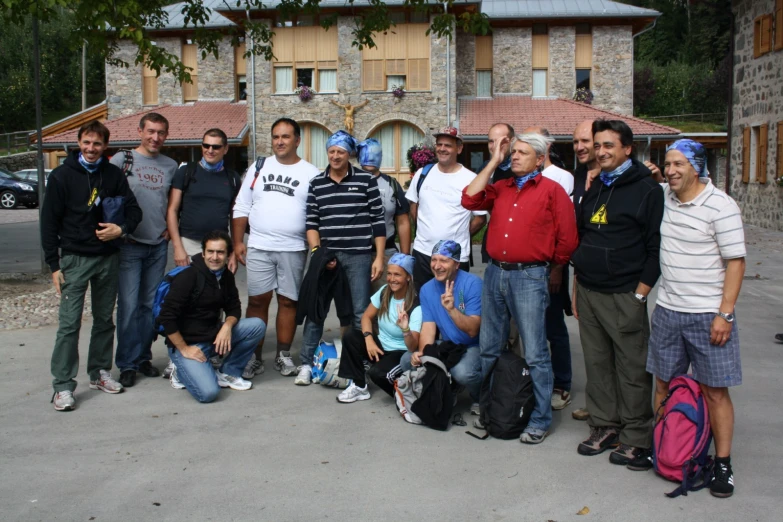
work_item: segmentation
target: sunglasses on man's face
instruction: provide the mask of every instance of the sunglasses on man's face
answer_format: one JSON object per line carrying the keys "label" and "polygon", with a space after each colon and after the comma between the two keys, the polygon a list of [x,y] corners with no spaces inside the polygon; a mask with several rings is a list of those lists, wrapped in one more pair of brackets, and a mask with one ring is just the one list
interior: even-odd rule
{"label": "sunglasses on man's face", "polygon": [[219,150],[219,149],[223,148],[223,144],[212,144],[202,143],[202,148],[207,149]]}

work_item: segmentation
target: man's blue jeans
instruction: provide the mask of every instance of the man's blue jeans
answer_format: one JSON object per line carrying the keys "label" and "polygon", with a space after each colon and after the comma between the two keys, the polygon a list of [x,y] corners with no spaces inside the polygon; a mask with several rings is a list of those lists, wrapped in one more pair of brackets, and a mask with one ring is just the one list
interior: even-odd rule
{"label": "man's blue jeans", "polygon": [[547,344],[545,324],[545,315],[549,300],[548,282],[549,274],[547,267],[536,267],[523,270],[505,271],[493,264],[489,264],[485,272],[482,296],[482,322],[480,332],[480,342],[482,369],[482,375],[487,376],[508,340],[510,313],[517,323],[533,383],[536,404],[527,428],[548,431],[552,420],[551,403],[553,376],[549,350]]}
{"label": "man's blue jeans", "polygon": [[[466,352],[461,358],[459,363],[452,367],[449,371],[456,383],[465,386],[474,402],[479,402],[480,389],[482,383],[481,360],[480,351],[478,346],[473,346],[468,348]],[[411,360],[412,352],[408,351],[402,357],[399,363],[400,368],[402,372],[412,369]]]}
{"label": "man's blue jeans", "polygon": [[[219,391],[216,374],[209,359],[217,353],[214,344],[208,343],[195,343],[203,352],[206,357],[206,361],[202,362],[184,357],[177,349],[169,347],[169,354],[176,367],[177,377],[196,400],[203,403],[211,402],[216,399]],[[259,318],[246,318],[240,320],[232,329],[231,350],[224,358],[219,371],[228,375],[240,377],[247,363],[250,359],[256,347],[265,334],[266,324]]]}
{"label": "man's blue jeans", "polygon": [[163,278],[167,259],[168,241],[164,241],[156,245],[126,242],[121,245],[119,268],[117,316],[117,345],[115,362],[120,371],[129,370],[138,370],[140,364],[152,358],[151,350],[154,334],[152,307],[157,286]]}
{"label": "man's blue jeans", "polygon": [[[356,329],[361,330],[361,318],[370,302],[371,270],[373,258],[371,254],[350,254],[338,251],[336,255],[338,262],[338,267],[342,267],[349,282],[354,316],[352,326]],[[303,329],[303,344],[300,353],[300,364],[312,366],[315,351],[322,337],[324,325],[315,323],[307,319]]]}

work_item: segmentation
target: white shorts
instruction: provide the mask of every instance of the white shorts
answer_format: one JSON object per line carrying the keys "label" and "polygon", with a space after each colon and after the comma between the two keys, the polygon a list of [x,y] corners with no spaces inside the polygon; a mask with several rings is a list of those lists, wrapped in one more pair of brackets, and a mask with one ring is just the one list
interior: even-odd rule
{"label": "white shorts", "polygon": [[181,236],[181,239],[183,247],[190,258],[200,253],[203,253],[201,241],[194,240]]}
{"label": "white shorts", "polygon": [[297,302],[304,274],[306,258],[306,251],[290,252],[277,252],[248,248],[247,257],[247,274],[248,296],[256,296],[275,290],[278,294]]}

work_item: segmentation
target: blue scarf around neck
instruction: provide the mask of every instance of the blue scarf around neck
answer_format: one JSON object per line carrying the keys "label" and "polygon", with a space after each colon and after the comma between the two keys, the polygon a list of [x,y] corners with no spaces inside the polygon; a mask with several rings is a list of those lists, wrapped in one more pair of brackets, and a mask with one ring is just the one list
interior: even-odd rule
{"label": "blue scarf around neck", "polygon": [[98,168],[103,159],[101,156],[96,162],[92,163],[89,162],[84,158],[82,153],[80,151],[78,158],[79,163],[85,168],[88,172],[93,173],[98,170]]}
{"label": "blue scarf around neck", "polygon": [[200,164],[204,170],[211,172],[216,172],[222,170],[224,165],[224,161],[220,160],[219,162],[214,165],[209,164],[204,158],[201,158]]}
{"label": "blue scarf around neck", "polygon": [[541,173],[541,169],[537,167],[537,169],[530,173],[519,177],[515,177],[514,180],[517,186],[517,188],[521,190],[525,183],[530,180],[534,178]]}
{"label": "blue scarf around neck", "polygon": [[216,277],[218,280],[218,282],[221,278],[225,270],[225,267],[218,270],[210,270]]}
{"label": "blue scarf around neck", "polygon": [[631,167],[632,163],[631,159],[627,159],[624,163],[614,170],[610,172],[602,171],[599,176],[604,185],[608,187],[612,185],[619,177]]}

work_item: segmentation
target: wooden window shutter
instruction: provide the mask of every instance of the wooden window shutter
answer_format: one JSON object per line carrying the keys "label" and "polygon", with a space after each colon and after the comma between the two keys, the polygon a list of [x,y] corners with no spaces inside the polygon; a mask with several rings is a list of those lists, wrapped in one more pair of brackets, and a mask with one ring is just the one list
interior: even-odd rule
{"label": "wooden window shutter", "polygon": [[783,121],[777,123],[777,137],[776,141],[777,145],[776,150],[776,179],[783,178]]}
{"label": "wooden window shutter", "polygon": [[247,61],[244,55],[246,50],[246,46],[245,43],[240,43],[235,49],[235,65],[236,75],[241,76],[246,74],[247,64],[246,66]]}
{"label": "wooden window shutter", "polygon": [[413,91],[420,91],[429,90],[430,86],[430,62],[428,58],[422,58],[418,59],[409,59],[408,78],[408,90]]}
{"label": "wooden window shutter", "polygon": [[588,69],[592,68],[592,55],[593,49],[592,38],[592,34],[577,34],[575,44],[575,68],[580,69]]}
{"label": "wooden window shutter", "polygon": [[294,33],[294,59],[297,63],[297,68],[313,68],[315,65],[304,65],[300,67],[299,62],[309,62],[313,63],[317,60],[316,55],[317,33],[323,29],[319,26],[314,26],[310,27],[296,27]]}
{"label": "wooden window shutter", "polygon": [[317,33],[317,46],[316,50],[317,60],[320,62],[336,62],[338,59],[338,51],[337,28],[333,27],[328,30],[319,27]]}
{"label": "wooden window shutter", "polygon": [[142,93],[143,101],[143,105],[158,105],[158,79],[154,70],[148,68],[145,63],[143,67],[143,88]]}
{"label": "wooden window shutter", "polygon": [[743,138],[742,161],[742,183],[749,183],[750,173],[750,140],[751,130],[750,126],[745,126],[743,130]]}
{"label": "wooden window shutter", "polygon": [[759,143],[757,149],[757,173],[756,178],[759,183],[765,184],[767,180],[767,162],[768,140],[768,124],[764,124],[760,126],[759,133]]}
{"label": "wooden window shutter", "polygon": [[548,34],[540,34],[538,35],[533,35],[532,40],[532,67],[535,69],[548,69],[549,61],[549,43]]}
{"label": "wooden window shutter", "polygon": [[774,49],[777,50],[783,49],[783,0],[776,0],[775,21],[775,42]]}
{"label": "wooden window shutter", "polygon": [[475,66],[476,70],[491,70],[493,66],[492,36],[475,36],[475,56],[476,64]]}
{"label": "wooden window shutter", "polygon": [[275,62],[286,63],[292,63],[294,60],[294,28],[275,28],[272,41],[273,47],[273,52],[275,56]]}
{"label": "wooden window shutter", "polygon": [[384,68],[384,60],[363,60],[363,90],[368,91],[381,91],[386,90]]}
{"label": "wooden window shutter", "polygon": [[196,44],[183,44],[182,49],[182,61],[184,65],[190,68],[191,83],[183,83],[183,97],[184,101],[196,101],[198,98],[198,50]]}
{"label": "wooden window shutter", "polygon": [[764,54],[770,52],[772,49],[772,42],[773,38],[772,31],[773,17],[769,14],[761,16],[761,23],[760,28],[761,32],[760,37],[760,46],[759,53]]}

